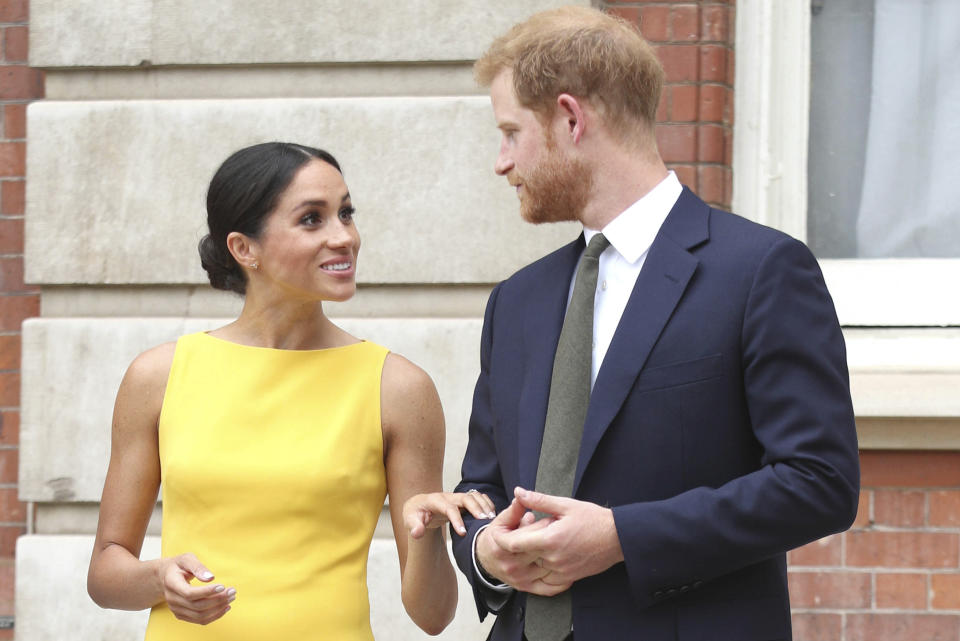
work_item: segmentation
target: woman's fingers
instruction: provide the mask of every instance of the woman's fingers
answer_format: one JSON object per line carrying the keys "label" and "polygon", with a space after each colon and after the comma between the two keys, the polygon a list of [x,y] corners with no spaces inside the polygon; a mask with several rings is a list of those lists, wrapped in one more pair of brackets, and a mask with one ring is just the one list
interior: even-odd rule
{"label": "woman's fingers", "polygon": [[484,494],[476,490],[471,490],[466,493],[458,496],[464,497],[463,504],[475,518],[495,518],[495,507],[491,499]]}
{"label": "woman's fingers", "polygon": [[472,491],[467,493],[446,493],[440,492],[416,495],[407,500],[403,510],[405,522],[410,536],[416,539],[421,538],[427,529],[440,527],[448,521],[461,536],[467,532],[460,512],[463,508],[476,518],[487,519],[495,517],[495,506],[488,496],[477,491]]}
{"label": "woman's fingers", "polygon": [[[236,589],[219,584],[213,584],[208,582],[214,578],[213,573],[207,568],[192,554],[187,553],[171,559],[163,578],[163,582],[166,601],[172,612],[178,619],[203,625],[218,619],[231,609],[230,604],[236,599]],[[189,581],[193,577],[208,583],[204,585],[191,585]]]}
{"label": "woman's fingers", "polygon": [[217,608],[203,611],[196,611],[184,608],[171,609],[175,617],[180,620],[201,625],[206,625],[220,618],[231,609],[231,605],[223,605]]}
{"label": "woman's fingers", "polygon": [[231,608],[231,603],[236,599],[236,591],[232,588],[226,588],[209,597],[203,597],[194,599],[178,595],[174,596],[168,600],[168,605],[175,616],[179,619],[193,623],[206,624],[220,618]]}
{"label": "woman's fingers", "polygon": [[179,568],[190,574],[199,580],[205,582],[209,582],[214,578],[214,574],[202,564],[196,556],[191,553],[185,553],[176,557],[176,563]]}

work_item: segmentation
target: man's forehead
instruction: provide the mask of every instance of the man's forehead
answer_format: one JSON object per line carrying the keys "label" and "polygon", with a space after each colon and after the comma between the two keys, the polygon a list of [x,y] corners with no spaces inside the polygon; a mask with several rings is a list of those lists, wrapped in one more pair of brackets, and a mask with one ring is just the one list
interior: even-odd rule
{"label": "man's forehead", "polygon": [[501,112],[505,116],[510,112],[515,112],[522,109],[518,101],[512,82],[512,71],[506,70],[497,75],[492,82],[490,86],[490,96],[492,105],[495,112],[499,115]]}

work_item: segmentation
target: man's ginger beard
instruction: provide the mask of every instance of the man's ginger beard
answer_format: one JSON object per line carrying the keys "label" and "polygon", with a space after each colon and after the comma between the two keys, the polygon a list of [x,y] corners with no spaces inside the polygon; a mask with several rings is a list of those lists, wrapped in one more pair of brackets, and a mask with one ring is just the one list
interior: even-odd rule
{"label": "man's ginger beard", "polygon": [[557,146],[551,131],[546,129],[545,149],[541,162],[531,169],[529,175],[517,175],[522,186],[521,208],[520,212],[523,219],[534,224],[580,220],[588,201],[593,185],[593,173],[582,160],[573,158],[561,152]]}

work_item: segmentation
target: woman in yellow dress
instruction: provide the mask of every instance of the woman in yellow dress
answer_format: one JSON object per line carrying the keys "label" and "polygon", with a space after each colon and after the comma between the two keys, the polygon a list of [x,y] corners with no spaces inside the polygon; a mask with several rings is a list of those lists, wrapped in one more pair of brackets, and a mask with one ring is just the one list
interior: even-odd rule
{"label": "woman in yellow dress", "polygon": [[[493,504],[485,495],[441,492],[444,428],[440,401],[429,377],[417,366],[376,344],[357,339],[332,323],[323,312],[323,301],[345,301],[355,293],[355,272],[360,241],[351,200],[336,160],[322,150],[289,143],[268,143],[239,150],[224,162],[212,180],[207,197],[209,234],[200,243],[201,261],[214,287],[244,294],[244,306],[237,320],[216,330],[188,335],[144,352],[132,362],[119,389],[114,412],[110,461],[101,503],[99,525],[88,576],[88,593],[102,607],[134,610],[152,607],[146,637],[150,641],[307,639],[372,640],[365,570],[369,545],[386,495],[400,563],[402,603],[415,623],[428,633],[438,634],[453,617],[457,599],[456,580],[441,530],[446,522],[462,533],[461,508],[480,518],[492,516]],[[160,559],[139,561],[145,531],[161,486],[163,508]]]}

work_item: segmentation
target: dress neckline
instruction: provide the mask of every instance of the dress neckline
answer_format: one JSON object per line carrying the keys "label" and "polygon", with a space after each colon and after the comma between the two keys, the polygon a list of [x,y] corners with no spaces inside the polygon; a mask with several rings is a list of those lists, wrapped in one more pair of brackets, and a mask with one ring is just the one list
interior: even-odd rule
{"label": "dress neckline", "polygon": [[257,350],[270,353],[295,354],[313,354],[337,351],[347,349],[366,344],[368,342],[362,339],[354,343],[332,347],[313,349],[292,349],[265,347],[261,346],[247,345],[228,340],[211,335],[208,331],[203,331],[198,334],[214,342],[227,346],[250,350]]}

